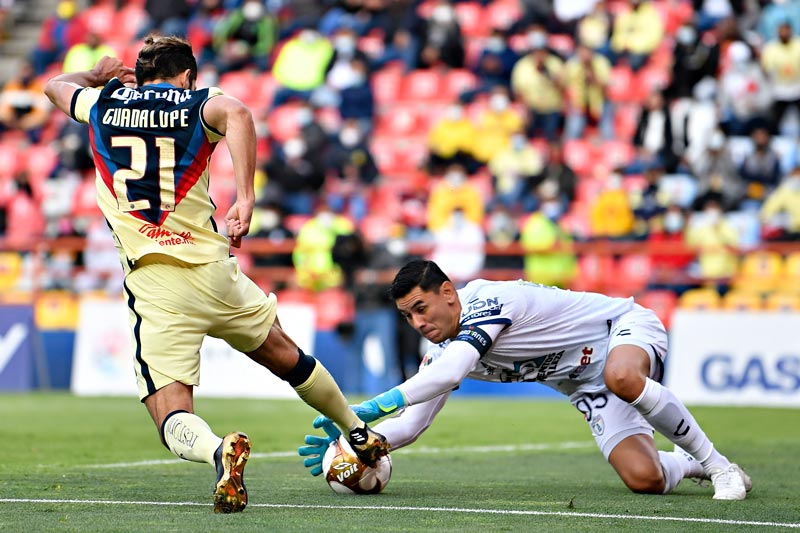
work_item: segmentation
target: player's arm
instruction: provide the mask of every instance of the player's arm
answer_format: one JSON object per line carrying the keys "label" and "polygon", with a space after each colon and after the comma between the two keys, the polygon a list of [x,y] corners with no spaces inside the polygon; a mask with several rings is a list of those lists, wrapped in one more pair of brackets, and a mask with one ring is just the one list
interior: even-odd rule
{"label": "player's arm", "polygon": [[449,392],[423,403],[416,404],[405,409],[401,415],[384,420],[373,428],[377,432],[385,436],[390,445],[392,451],[409,445],[416,441],[421,434],[429,428],[435,417],[443,407],[449,396]]}
{"label": "player's arm", "polygon": [[241,246],[241,240],[249,231],[255,199],[254,184],[254,176],[256,164],[256,135],[253,117],[249,109],[239,100],[223,95],[210,98],[204,105],[202,113],[205,123],[227,139],[227,144],[233,164],[237,193],[236,201],[226,215],[230,245],[236,247]]}
{"label": "player's arm", "polygon": [[134,69],[125,66],[118,58],[103,56],[91,70],[86,71],[61,74],[50,79],[45,86],[45,94],[56,107],[69,116],[73,116],[72,109],[75,93],[86,87],[97,87],[106,85],[110,80],[116,77],[123,83],[135,83]]}

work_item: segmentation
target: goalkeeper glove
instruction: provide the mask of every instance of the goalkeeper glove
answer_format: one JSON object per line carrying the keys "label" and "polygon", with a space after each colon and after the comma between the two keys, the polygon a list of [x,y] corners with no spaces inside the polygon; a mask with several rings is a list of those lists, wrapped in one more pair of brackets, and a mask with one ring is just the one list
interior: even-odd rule
{"label": "goalkeeper glove", "polygon": [[405,398],[400,390],[395,387],[371,399],[351,407],[358,417],[366,423],[370,423],[405,407],[406,403]]}
{"label": "goalkeeper glove", "polygon": [[323,428],[326,434],[326,438],[316,435],[305,435],[305,445],[298,448],[298,454],[303,457],[306,457],[303,462],[304,466],[310,469],[311,476],[319,476],[322,472],[322,460],[325,453],[330,444],[338,438],[341,434],[340,430],[335,426],[331,420],[323,416],[318,416],[314,421],[314,428]]}

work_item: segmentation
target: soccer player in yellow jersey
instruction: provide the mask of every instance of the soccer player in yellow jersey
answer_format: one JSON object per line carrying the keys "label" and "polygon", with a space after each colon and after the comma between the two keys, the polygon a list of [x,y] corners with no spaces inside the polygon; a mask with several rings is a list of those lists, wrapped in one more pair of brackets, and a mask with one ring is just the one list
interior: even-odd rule
{"label": "soccer player in yellow jersey", "polygon": [[[218,337],[291,384],[304,401],[336,422],[350,436],[350,442],[364,462],[372,463],[387,451],[384,437],[372,431],[356,417],[333,379],[320,362],[300,350],[279,325],[275,295],[263,293],[241,270],[230,252],[248,232],[254,204],[255,135],[252,114],[241,102],[216,88],[195,89],[197,66],[189,42],[172,36],[146,38],[133,70],[119,60],[105,56],[91,71],[62,74],[49,80],[44,92],[61,111],[89,126],[95,164],[98,203],[112,231],[126,276],[124,286],[129,309],[134,361],[140,397],[160,431],[162,442],[174,454],[186,460],[210,463],[217,471],[214,499],[214,512],[239,512],[248,504],[242,472],[251,448],[247,435],[235,431],[221,438],[193,411],[193,388],[199,381],[199,350],[205,335]],[[227,140],[235,172],[237,198],[226,215],[227,238],[219,231],[212,217],[215,207],[208,193],[208,162],[215,145],[224,136]]]}

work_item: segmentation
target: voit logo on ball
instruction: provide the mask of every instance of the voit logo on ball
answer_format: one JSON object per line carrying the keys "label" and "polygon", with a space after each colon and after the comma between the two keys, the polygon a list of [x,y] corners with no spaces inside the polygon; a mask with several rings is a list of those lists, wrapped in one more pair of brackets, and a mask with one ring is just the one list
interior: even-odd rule
{"label": "voit logo on ball", "polygon": [[359,470],[358,464],[355,463],[343,462],[331,465],[336,472],[336,477],[339,482],[341,482],[348,478],[352,475],[357,473]]}

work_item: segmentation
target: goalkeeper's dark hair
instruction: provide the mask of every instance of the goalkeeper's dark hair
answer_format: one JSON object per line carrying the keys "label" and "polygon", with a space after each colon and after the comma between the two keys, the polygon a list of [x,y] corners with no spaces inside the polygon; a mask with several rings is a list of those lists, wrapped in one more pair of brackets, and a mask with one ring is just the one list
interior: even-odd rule
{"label": "goalkeeper's dark hair", "polygon": [[424,260],[413,260],[408,263],[398,271],[390,287],[389,292],[390,297],[394,300],[401,298],[409,294],[415,287],[419,287],[423,292],[431,291],[438,294],[439,289],[443,283],[450,280],[437,264],[432,261]]}
{"label": "goalkeeper's dark hair", "polygon": [[140,86],[147,82],[159,79],[168,79],[178,75],[188,69],[190,70],[190,81],[194,82],[197,77],[198,67],[190,44],[186,39],[176,36],[166,36],[150,35],[145,38],[144,45],[139,52],[135,67],[136,82]]}

